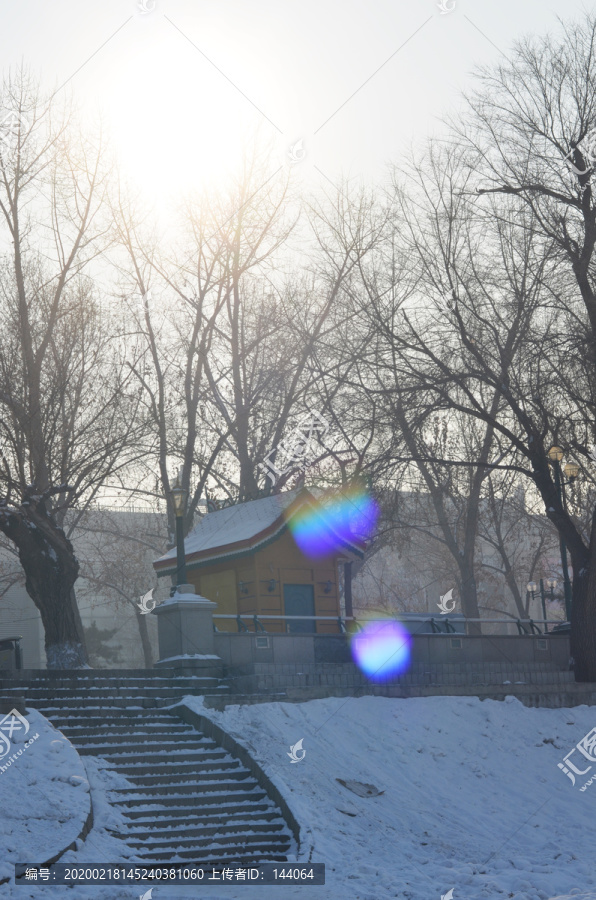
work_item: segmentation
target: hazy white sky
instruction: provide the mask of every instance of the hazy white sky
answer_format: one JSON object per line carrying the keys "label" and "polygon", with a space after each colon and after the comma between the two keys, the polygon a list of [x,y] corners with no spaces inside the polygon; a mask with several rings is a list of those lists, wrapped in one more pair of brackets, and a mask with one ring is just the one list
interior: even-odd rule
{"label": "hazy white sky", "polygon": [[470,73],[476,63],[496,61],[523,34],[558,30],[557,17],[574,18],[593,5],[575,0],[441,0],[449,11],[443,14],[434,0],[262,0],[7,0],[0,0],[0,56],[5,66],[25,61],[50,90],[65,82],[86,116],[102,114],[125,175],[142,188],[148,199],[159,203],[186,189],[206,183],[217,184],[239,161],[246,138],[256,132],[263,143],[271,141],[271,172],[290,163],[287,150],[302,138],[304,155],[297,149],[295,171],[310,186],[343,175],[379,177],[387,160],[398,157],[400,150],[440,129],[440,118],[457,107],[460,90],[471,84]]}

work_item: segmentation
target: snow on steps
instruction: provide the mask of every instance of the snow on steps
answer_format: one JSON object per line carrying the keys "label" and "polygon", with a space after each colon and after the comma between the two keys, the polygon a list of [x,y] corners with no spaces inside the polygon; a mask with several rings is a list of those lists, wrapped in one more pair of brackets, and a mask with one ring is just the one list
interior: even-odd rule
{"label": "snow on steps", "polygon": [[26,697],[27,706],[39,709],[69,739],[82,756],[95,756],[106,775],[113,771],[118,787],[108,790],[108,798],[127,826],[117,833],[138,859],[150,862],[192,861],[199,864],[226,864],[285,860],[294,840],[279,809],[246,765],[213,739],[164,709],[187,695],[222,694],[222,687],[215,679],[146,673],[130,677],[124,672],[104,674],[85,671],[82,678],[72,672],[55,674],[45,671],[30,679],[18,672],[0,682],[0,694]]}

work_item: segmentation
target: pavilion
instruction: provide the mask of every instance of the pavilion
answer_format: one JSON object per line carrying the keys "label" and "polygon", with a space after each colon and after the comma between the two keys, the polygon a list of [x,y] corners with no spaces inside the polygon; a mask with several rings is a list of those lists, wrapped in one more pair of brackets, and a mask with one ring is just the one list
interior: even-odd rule
{"label": "pavilion", "polygon": [[[365,543],[349,532],[337,529],[325,515],[325,507],[305,487],[216,510],[206,514],[185,539],[186,578],[199,594],[218,605],[213,618],[218,631],[238,631],[237,615],[248,625],[252,616],[334,616],[334,621],[266,619],[261,623],[268,632],[301,632],[338,633],[340,611],[340,565],[363,558]],[[293,531],[294,523],[306,520],[313,523],[319,543],[318,548],[306,550],[297,543]],[[153,563],[158,577],[174,576],[176,572],[176,548]]]}

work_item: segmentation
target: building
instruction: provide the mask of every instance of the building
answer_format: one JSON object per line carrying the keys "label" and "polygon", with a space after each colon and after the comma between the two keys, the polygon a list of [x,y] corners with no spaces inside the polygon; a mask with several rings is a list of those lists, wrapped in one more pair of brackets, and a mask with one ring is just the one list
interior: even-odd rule
{"label": "building", "polygon": [[[238,615],[246,625],[253,625],[250,618],[256,615],[267,631],[335,633],[339,632],[340,600],[340,567],[343,563],[363,558],[365,545],[347,529],[337,528],[325,514],[325,509],[307,489],[300,489],[242,503],[207,513],[185,540],[185,556],[188,583],[194,586],[197,593],[216,603],[215,622],[219,631],[238,631]],[[175,547],[153,564],[159,578],[176,575],[176,551]],[[294,525],[300,521],[313,537],[307,548],[296,541]],[[271,616],[296,616],[305,618],[290,620],[264,618]],[[331,617],[329,621],[312,621],[311,616]]]}

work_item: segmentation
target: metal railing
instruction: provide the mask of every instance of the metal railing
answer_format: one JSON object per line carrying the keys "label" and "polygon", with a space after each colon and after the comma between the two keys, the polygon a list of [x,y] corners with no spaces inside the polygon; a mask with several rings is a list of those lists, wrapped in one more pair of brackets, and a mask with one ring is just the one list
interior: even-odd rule
{"label": "metal railing", "polygon": [[[212,618],[217,619],[235,620],[238,628],[238,632],[244,633],[248,633],[249,629],[243,619],[251,620],[254,628],[254,632],[268,633],[261,620],[268,620],[283,621],[286,627],[287,632],[290,621],[329,621],[334,622],[339,625],[341,633],[346,633],[345,622],[356,621],[355,617],[321,616],[312,615],[304,616],[268,615],[254,615],[248,614],[243,616],[231,614],[214,614]],[[214,622],[214,631],[218,631]]]}
{"label": "metal railing", "polygon": [[[497,618],[470,618],[458,617],[450,620],[448,616],[442,617],[407,614],[407,618],[401,619],[398,614],[395,618],[405,625],[416,622],[422,622],[430,625],[432,634],[467,634],[468,630],[467,626],[472,623],[489,624],[504,624],[517,627],[518,635],[551,634],[545,626],[565,624],[562,620]],[[340,633],[347,633],[346,623],[352,622],[359,632],[367,621],[388,621],[388,619],[373,619],[359,620],[355,617],[309,615],[305,616],[267,615],[216,614],[212,617],[216,619],[236,620],[238,632],[249,633],[250,629],[244,620],[250,620],[255,632],[267,633],[262,621],[282,621],[285,626],[285,633],[288,633],[288,625],[293,621],[303,621],[312,622],[321,621],[334,622],[339,625]],[[453,623],[465,626],[465,632],[458,632]],[[542,624],[545,628],[544,633],[538,626]],[[413,632],[420,635],[426,632]],[[218,631],[214,622],[214,631]]]}

